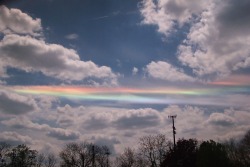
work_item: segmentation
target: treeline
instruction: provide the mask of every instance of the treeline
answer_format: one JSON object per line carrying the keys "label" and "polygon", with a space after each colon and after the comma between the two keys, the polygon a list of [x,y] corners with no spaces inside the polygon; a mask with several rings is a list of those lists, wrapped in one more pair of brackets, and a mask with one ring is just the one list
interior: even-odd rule
{"label": "treeline", "polygon": [[150,135],[142,137],[139,140],[137,149],[129,147],[124,149],[123,153],[116,155],[117,156],[111,155],[110,149],[106,146],[99,146],[95,144],[83,142],[81,143],[71,143],[64,146],[58,156],[51,153],[43,154],[36,151],[23,144],[22,145],[14,146],[4,143],[0,143],[0,167],[250,167],[250,131],[248,131],[241,140],[232,140],[222,143],[216,142],[212,140],[204,141],[198,141],[195,139],[179,139],[174,147],[172,142],[166,138],[166,136],[161,134],[157,135]]}

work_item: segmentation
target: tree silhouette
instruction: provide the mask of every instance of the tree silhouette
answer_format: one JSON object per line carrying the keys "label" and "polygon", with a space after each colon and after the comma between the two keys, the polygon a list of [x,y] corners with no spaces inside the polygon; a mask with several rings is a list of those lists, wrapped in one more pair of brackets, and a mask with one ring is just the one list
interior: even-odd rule
{"label": "tree silhouette", "polygon": [[241,141],[240,144],[240,150],[242,150],[242,157],[244,166],[250,166],[250,129],[245,135]]}
{"label": "tree silhouette", "polygon": [[[157,135],[150,135],[139,138],[139,142],[138,149],[126,148],[123,153],[109,159],[110,149],[106,146],[100,146],[86,142],[78,143],[71,143],[66,145],[59,154],[60,160],[57,159],[56,155],[50,153],[38,154],[38,151],[34,150],[23,144],[16,146],[11,146],[8,144],[0,142],[0,167],[54,167],[58,166],[65,167],[111,167],[112,161],[109,160],[116,159],[113,162],[113,167],[250,167],[250,131],[248,131],[241,140],[237,140],[233,139],[225,143],[219,143],[212,140],[204,141],[199,145],[197,139],[179,139],[174,150],[173,143],[167,140],[166,136],[161,134]],[[60,161],[60,165],[56,162]]]}
{"label": "tree silhouette", "polygon": [[69,143],[71,144],[67,144],[64,149],[60,152],[59,156],[61,157],[62,161],[61,167],[89,167],[91,163],[91,150],[89,149],[90,145],[91,144],[85,143],[79,143],[81,144],[75,143]]}
{"label": "tree silhouette", "polygon": [[240,141],[236,141],[233,139],[232,139],[224,144],[226,148],[227,153],[231,163],[231,166],[236,167],[240,166],[243,167],[249,167],[250,165],[250,131],[248,131]]}
{"label": "tree silhouette", "polygon": [[0,167],[5,166],[7,162],[6,161],[7,158],[7,154],[10,148],[10,145],[4,142],[0,142]]}
{"label": "tree silhouette", "polygon": [[116,156],[116,160],[115,162],[117,167],[134,167],[136,164],[137,159],[136,155],[135,150],[132,149],[128,147],[129,148],[125,148],[124,152],[117,157]]}
{"label": "tree silhouette", "polygon": [[212,140],[208,141],[204,141],[200,146],[198,153],[197,162],[197,166],[200,167],[212,167],[210,166],[217,167],[226,167],[230,166],[230,163],[229,158],[226,151],[226,147],[223,145]]}
{"label": "tree silhouette", "polygon": [[35,165],[36,164],[36,160],[37,152],[36,150],[32,150],[28,147],[26,145],[22,144],[23,145],[19,145],[13,148],[12,149],[12,150],[7,153],[7,156],[10,160],[9,166],[18,167],[31,167]]}
{"label": "tree silhouette", "polygon": [[94,166],[99,167],[107,167],[108,158],[107,153],[111,154],[110,153],[110,151],[108,147],[106,146],[99,146],[92,144],[84,142],[85,143],[71,143],[66,145],[64,149],[60,152],[59,156],[60,156],[62,160],[61,165],[63,167],[90,167]]}
{"label": "tree silhouette", "polygon": [[197,143],[198,143],[196,139],[187,139],[189,140],[183,139],[179,139],[176,144],[176,145],[175,149],[172,149],[168,151],[164,160],[164,161],[161,166],[164,167],[195,167],[196,165],[196,159],[198,147]]}
{"label": "tree silhouette", "polygon": [[148,166],[153,167],[160,167],[163,161],[165,156],[172,144],[171,143],[171,142],[166,139],[165,135],[159,134],[160,135],[153,136],[151,135],[140,138],[139,144],[139,148],[141,156],[151,165]]}

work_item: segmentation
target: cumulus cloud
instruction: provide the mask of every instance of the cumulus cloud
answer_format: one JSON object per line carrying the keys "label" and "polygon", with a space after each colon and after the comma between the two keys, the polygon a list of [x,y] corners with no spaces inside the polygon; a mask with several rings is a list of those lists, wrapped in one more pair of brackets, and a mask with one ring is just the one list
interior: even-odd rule
{"label": "cumulus cloud", "polygon": [[160,122],[160,119],[157,111],[152,109],[147,108],[145,109],[131,110],[127,111],[124,115],[120,116],[114,123],[117,128],[120,129],[140,129],[144,128],[157,126]]}
{"label": "cumulus cloud", "polygon": [[[249,31],[250,27],[248,23],[243,20],[250,15],[249,10],[245,8],[246,6],[250,7],[248,2],[242,0],[238,5],[234,5],[235,2],[230,1],[226,1],[225,4],[220,3],[218,4],[211,4],[207,11],[205,11],[202,13],[200,21],[193,25],[189,32],[188,37],[184,44],[179,47],[179,59],[183,64],[188,66],[192,68],[195,73],[200,76],[210,74],[215,74],[221,76],[229,75],[232,71],[236,71],[240,68],[245,68],[250,66],[249,59],[249,55],[250,51],[249,47],[250,41]],[[235,18],[230,20],[230,27],[229,24],[228,17],[232,17],[231,16]],[[241,10],[240,14],[235,14]]]}
{"label": "cumulus cloud", "polygon": [[136,75],[138,72],[139,71],[138,68],[134,67],[132,70],[132,75]]}
{"label": "cumulus cloud", "polygon": [[56,128],[52,127],[47,124],[42,124],[34,123],[26,117],[18,117],[20,118],[16,118],[2,121],[1,123],[7,126],[15,128],[27,129],[44,131],[49,136],[55,138],[59,140],[75,140],[79,138],[80,136],[79,132],[74,131],[69,129]]}
{"label": "cumulus cloud", "polygon": [[103,118],[101,118],[91,117],[91,118],[85,121],[84,124],[85,128],[89,130],[101,130],[108,127],[110,122],[109,122]]}
{"label": "cumulus cloud", "polygon": [[34,111],[36,111],[38,108],[35,101],[31,98],[23,96],[13,93],[2,90],[0,92],[0,111],[4,113],[9,114],[19,115]]}
{"label": "cumulus cloud", "polygon": [[194,15],[198,15],[203,9],[206,4],[207,3],[202,1],[196,0],[189,1],[181,0],[161,0],[157,1],[151,0],[143,0],[141,4],[140,11],[143,17],[143,19],[142,23],[145,24],[150,24],[155,25],[158,27],[158,31],[161,33],[165,34],[167,36],[172,32],[174,27],[176,23],[180,26],[187,22],[190,22]]}
{"label": "cumulus cloud", "polygon": [[[32,117],[36,116],[35,119],[43,120],[41,124],[36,123],[29,117],[24,116],[12,118],[2,118],[1,125],[7,129],[11,129],[17,131],[22,131],[24,128],[26,133],[22,135],[27,135],[37,141],[44,133],[51,138],[43,139],[53,145],[60,147],[60,141],[70,140],[77,141],[79,140],[93,142],[97,144],[110,146],[110,148],[116,152],[122,151],[122,147],[136,144],[141,136],[160,133],[166,134],[169,139],[172,139],[172,121],[167,117],[170,115],[178,115],[175,121],[175,125],[177,130],[177,138],[185,137],[186,138],[209,139],[220,140],[228,139],[228,137],[238,137],[242,135],[250,128],[249,121],[250,118],[249,109],[240,109],[226,108],[223,112],[221,109],[201,107],[171,105],[161,110],[151,109],[153,108],[127,109],[104,107],[86,107],[80,106],[78,107],[66,106],[58,108],[58,113],[54,112],[50,112],[46,113],[46,117],[37,114],[32,116]],[[63,129],[64,125],[59,124],[57,120],[61,120],[61,116],[65,118],[70,118],[73,120],[70,125]],[[50,115],[55,115],[54,120],[46,121],[45,118],[49,119]],[[51,127],[49,122],[54,122],[56,127]],[[17,135],[15,140],[19,139]],[[135,140],[130,140],[132,138]]]}
{"label": "cumulus cloud", "polygon": [[190,67],[197,76],[201,77],[209,75],[219,77],[225,76],[242,68],[248,68],[250,65],[250,51],[249,47],[250,43],[250,26],[249,22],[250,14],[249,10],[250,5],[249,1],[245,0],[238,2],[231,0],[221,0],[223,1],[212,0],[204,2],[203,1],[161,0],[157,1],[149,0],[144,0],[140,9],[143,19],[143,23],[146,24],[156,25],[159,32],[167,36],[174,31],[174,26],[177,25],[181,26],[185,23],[189,23],[191,27],[187,37],[179,47],[177,55],[180,62],[184,65]]}
{"label": "cumulus cloud", "polygon": [[[149,108],[132,110],[133,109],[127,110],[128,109],[102,108],[89,108],[85,110],[90,110],[90,112],[85,112],[84,116],[88,119],[84,119],[80,117],[81,121],[83,121],[83,125],[86,129],[91,130],[100,130],[104,128],[107,128],[112,127],[116,129],[124,129],[122,130],[131,129],[141,129],[149,127],[154,127],[158,125],[160,123],[161,119],[160,119],[157,111]],[[102,111],[98,110],[102,109]]]}
{"label": "cumulus cloud", "polygon": [[234,125],[235,122],[233,118],[225,114],[221,113],[213,113],[208,117],[210,118],[206,121],[210,124],[218,126],[229,126]]}
{"label": "cumulus cloud", "polygon": [[0,140],[10,144],[16,145],[21,144],[33,144],[34,142],[34,140],[30,137],[26,135],[21,135],[15,132],[9,131],[3,131],[5,132],[1,132],[0,136]]}
{"label": "cumulus cloud", "polygon": [[110,154],[116,154],[115,146],[121,144],[121,143],[116,137],[112,137],[101,135],[99,136],[93,136],[90,140],[97,145],[102,146],[106,146],[108,147],[110,152],[112,153]]}
{"label": "cumulus cloud", "polygon": [[[151,133],[167,133],[171,135],[171,120],[168,119],[168,116],[177,114],[176,126],[177,128],[179,137],[191,137],[195,136],[201,139],[211,138],[211,136],[218,137],[216,136],[222,137],[231,133],[232,127],[235,128],[238,126],[246,127],[245,129],[241,129],[242,134],[244,133],[249,125],[248,120],[250,116],[247,110],[231,110],[219,111],[215,108],[194,107],[190,106],[181,107],[176,105],[172,105],[162,110],[157,110],[149,108],[133,109],[126,109],[103,107],[88,107],[84,108],[80,107],[74,108],[72,107],[62,116],[71,118],[74,120],[71,128],[81,128],[83,134],[94,135],[99,134],[99,132],[105,130],[108,136],[115,136],[119,137],[119,140],[123,140],[127,136],[131,129],[135,129],[141,133],[129,133],[129,135],[134,137],[147,134],[150,130]],[[217,131],[218,126],[223,127],[224,131]],[[210,113],[206,113],[209,109]],[[169,126],[169,129],[165,128]]]}
{"label": "cumulus cloud", "polygon": [[1,5],[0,8],[0,32],[8,33],[15,32],[13,33],[23,34],[38,35],[38,32],[42,30],[41,21],[42,20],[38,18],[34,19],[25,13],[24,13],[18,9],[9,9],[3,5]]}
{"label": "cumulus cloud", "polygon": [[149,75],[151,77],[164,80],[171,81],[194,81],[194,78],[191,77],[184,73],[185,72],[181,69],[179,69],[166,62],[161,61],[155,62],[154,61],[152,62],[146,66],[146,71]]}
{"label": "cumulus cloud", "polygon": [[79,36],[80,35],[76,34],[72,33],[74,34],[69,34],[65,36],[66,39],[73,40],[77,39]]}
{"label": "cumulus cloud", "polygon": [[58,139],[59,140],[75,140],[79,138],[80,134],[78,132],[70,131],[72,130],[67,130],[60,128],[52,128],[48,133],[47,132],[48,136],[54,137]]}
{"label": "cumulus cloud", "polygon": [[17,68],[24,70],[27,72],[37,72],[41,71],[45,75],[57,78],[63,80],[81,80],[90,77],[105,79],[105,78],[110,80],[110,82],[116,82],[116,76],[109,67],[105,66],[98,67],[94,62],[88,61],[81,61],[79,56],[74,49],[68,49],[60,45],[54,44],[47,44],[42,40],[38,40],[29,36],[10,35],[6,35],[0,43],[0,51],[2,59],[6,63],[1,66]]}
{"label": "cumulus cloud", "polygon": [[[39,34],[41,35],[43,29],[39,18],[34,19],[27,14],[17,9],[9,9],[3,5],[0,8],[0,32],[4,33],[4,37],[0,42],[0,56],[1,54],[0,73],[1,77],[7,77],[6,70],[9,67],[20,69],[30,73],[35,72],[40,72],[47,76],[56,78],[65,81],[80,81],[89,78],[100,80],[105,84],[113,85],[117,84],[117,75],[113,73],[110,67],[97,65],[91,61],[82,61],[75,50],[66,48],[61,45],[53,44],[49,44],[45,42],[45,39],[40,39],[34,38]],[[78,38],[78,34],[70,34],[65,37],[69,39],[74,39]]]}

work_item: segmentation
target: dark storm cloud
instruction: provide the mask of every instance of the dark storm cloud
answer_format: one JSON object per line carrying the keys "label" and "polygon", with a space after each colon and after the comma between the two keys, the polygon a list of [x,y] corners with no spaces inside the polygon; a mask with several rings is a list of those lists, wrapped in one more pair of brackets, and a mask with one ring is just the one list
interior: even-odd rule
{"label": "dark storm cloud", "polygon": [[23,114],[34,111],[38,108],[33,100],[26,97],[11,93],[4,91],[0,91],[0,111],[4,113],[11,114],[20,115],[18,114]]}

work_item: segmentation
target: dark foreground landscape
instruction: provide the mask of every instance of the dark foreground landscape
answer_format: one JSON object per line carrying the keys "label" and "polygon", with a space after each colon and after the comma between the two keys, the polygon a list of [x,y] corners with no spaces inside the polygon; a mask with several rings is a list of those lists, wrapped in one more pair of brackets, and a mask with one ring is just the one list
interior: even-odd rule
{"label": "dark foreground landscape", "polygon": [[103,145],[103,146],[85,142],[79,143],[69,143],[64,146],[58,155],[51,153],[41,153],[24,144],[21,144],[16,146],[1,142],[0,149],[1,167],[58,167],[56,166],[65,167],[115,167],[250,167],[250,131],[248,131],[241,140],[232,139],[225,142],[217,142],[212,140],[204,141],[199,141],[196,139],[179,139],[175,145],[163,135],[161,134],[153,136],[151,135],[141,137],[139,140],[137,149],[130,147],[124,149],[123,153],[115,155],[114,156],[107,146]]}

